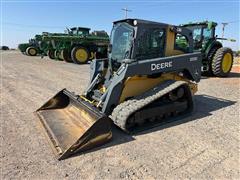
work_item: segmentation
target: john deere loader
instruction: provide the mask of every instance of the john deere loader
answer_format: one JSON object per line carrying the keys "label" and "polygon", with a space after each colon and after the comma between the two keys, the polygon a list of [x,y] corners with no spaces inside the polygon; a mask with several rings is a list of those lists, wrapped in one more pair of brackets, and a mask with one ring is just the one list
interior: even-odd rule
{"label": "john deere loader", "polygon": [[[66,89],[63,89],[36,111],[44,130],[55,153],[59,160],[66,158],[72,155],[101,145],[110,140],[112,136],[111,127],[112,122],[124,131],[130,133],[154,127],[167,120],[178,117],[179,118],[185,116],[191,112],[193,108],[193,101],[192,97],[197,90],[197,84],[200,80],[201,74],[201,52],[193,53],[193,42],[192,33],[189,29],[162,23],[136,19],[124,19],[113,23],[110,44],[108,48],[108,58],[95,60],[91,64],[90,83],[83,94],[75,94]],[[187,43],[183,46],[175,42],[178,37],[186,38]]]}

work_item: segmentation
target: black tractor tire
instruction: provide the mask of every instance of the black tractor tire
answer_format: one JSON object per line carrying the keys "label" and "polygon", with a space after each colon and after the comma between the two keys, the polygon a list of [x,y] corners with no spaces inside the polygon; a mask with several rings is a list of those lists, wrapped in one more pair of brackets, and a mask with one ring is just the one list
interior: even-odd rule
{"label": "black tractor tire", "polygon": [[215,46],[213,47],[212,47],[207,56],[208,66],[209,66],[208,69],[209,67],[208,71],[206,71],[202,74],[208,76],[213,76],[212,68],[212,64],[214,56],[215,55],[217,51],[220,47]]}
{"label": "black tractor tire", "polygon": [[224,77],[228,76],[231,70],[233,63],[233,53],[231,49],[226,47],[223,47],[218,49],[213,58],[212,65],[212,71],[213,75],[217,76],[218,77]]}
{"label": "black tractor tire", "polygon": [[90,56],[89,54],[89,50],[88,52],[87,48],[81,46],[77,46],[73,48],[71,52],[71,59],[72,59],[74,63],[79,64],[84,64],[88,62]]}
{"label": "black tractor tire", "polygon": [[29,56],[36,56],[37,54],[37,49],[33,47],[32,48],[31,46],[26,49],[26,54]]}
{"label": "black tractor tire", "polygon": [[71,58],[71,55],[68,49],[63,49],[62,51],[61,49],[61,53],[60,51],[62,58],[63,56],[63,60],[66,62],[73,62]]}
{"label": "black tractor tire", "polygon": [[50,59],[55,59],[54,50],[51,50],[51,49],[47,51],[47,54]]}

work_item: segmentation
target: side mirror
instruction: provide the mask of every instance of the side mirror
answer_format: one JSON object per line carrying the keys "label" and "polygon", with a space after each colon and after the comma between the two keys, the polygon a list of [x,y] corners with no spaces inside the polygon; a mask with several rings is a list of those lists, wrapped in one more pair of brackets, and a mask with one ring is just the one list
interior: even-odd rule
{"label": "side mirror", "polygon": [[109,44],[108,47],[108,53],[111,53],[112,51],[112,44]]}

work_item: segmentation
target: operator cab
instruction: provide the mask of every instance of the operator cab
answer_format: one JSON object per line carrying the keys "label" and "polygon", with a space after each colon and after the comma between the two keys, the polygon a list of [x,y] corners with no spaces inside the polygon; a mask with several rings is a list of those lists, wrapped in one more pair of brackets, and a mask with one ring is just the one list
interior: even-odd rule
{"label": "operator cab", "polygon": [[90,28],[80,27],[74,27],[70,29],[70,34],[73,35],[79,35],[77,36],[81,35],[85,35],[83,36],[89,35]]}
{"label": "operator cab", "polygon": [[174,26],[172,25],[143,20],[135,19],[125,19],[118,21],[114,22],[113,27],[111,34],[109,49],[109,63],[112,65],[113,69],[118,69],[123,61],[129,60],[134,61],[138,61],[157,58],[182,54],[188,53],[192,52],[193,48],[192,41],[192,32],[186,28]]}

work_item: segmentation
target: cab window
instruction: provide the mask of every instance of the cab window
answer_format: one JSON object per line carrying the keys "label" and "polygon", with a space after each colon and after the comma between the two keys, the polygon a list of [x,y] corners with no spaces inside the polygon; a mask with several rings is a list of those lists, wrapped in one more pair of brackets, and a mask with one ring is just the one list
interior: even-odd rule
{"label": "cab window", "polygon": [[212,29],[206,28],[203,29],[203,34],[204,40],[210,40],[208,39],[212,38]]}
{"label": "cab window", "polygon": [[180,50],[184,52],[188,52],[189,50],[189,42],[186,36],[182,35],[177,33],[175,37],[175,42],[174,49]]}
{"label": "cab window", "polygon": [[83,31],[78,31],[77,35],[78,34],[79,35],[83,35]]}
{"label": "cab window", "polygon": [[154,58],[163,57],[165,40],[165,30],[163,29],[151,29],[149,30],[144,32],[137,42],[137,50],[136,57],[138,60],[145,59],[150,59]]}
{"label": "cab window", "polygon": [[195,28],[193,31],[193,37],[194,45],[194,49],[197,50],[202,48],[202,38],[201,34],[202,32],[202,28]]}
{"label": "cab window", "polygon": [[201,41],[201,28],[197,28],[193,30],[193,37],[194,41],[199,41],[197,42]]}
{"label": "cab window", "polygon": [[75,29],[70,32],[74,35],[78,35],[76,34],[78,33],[76,29]]}

